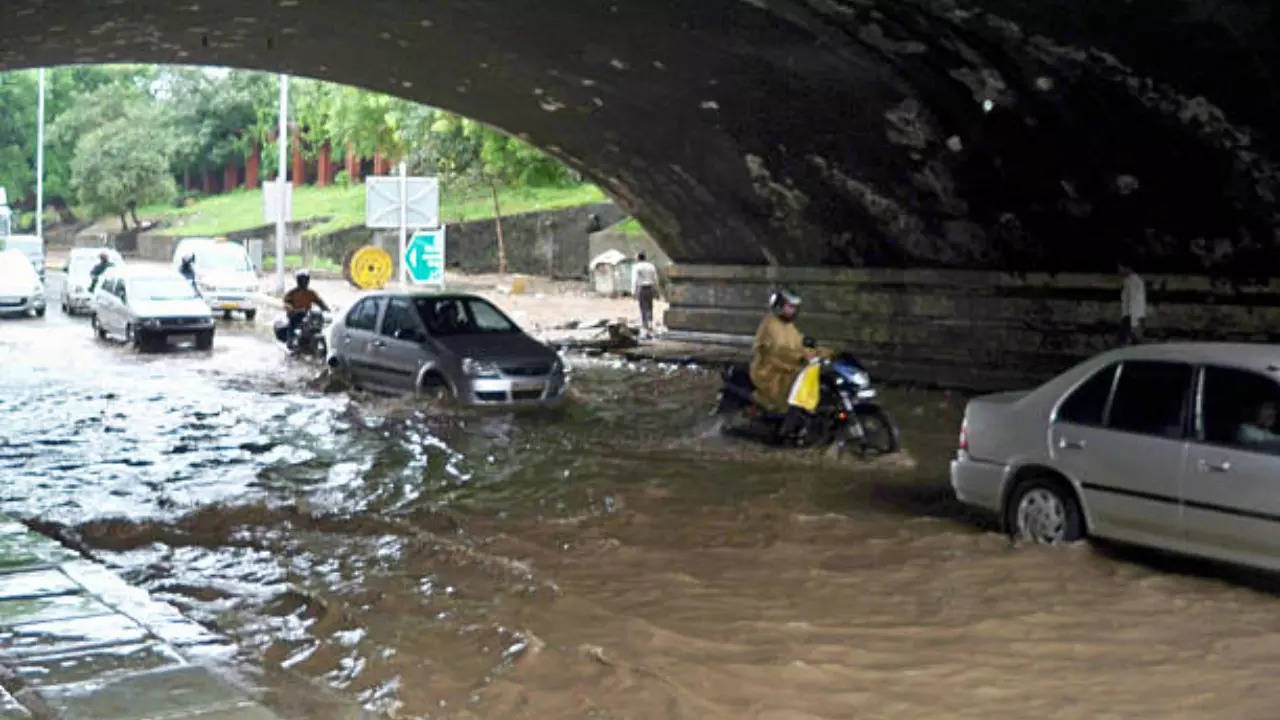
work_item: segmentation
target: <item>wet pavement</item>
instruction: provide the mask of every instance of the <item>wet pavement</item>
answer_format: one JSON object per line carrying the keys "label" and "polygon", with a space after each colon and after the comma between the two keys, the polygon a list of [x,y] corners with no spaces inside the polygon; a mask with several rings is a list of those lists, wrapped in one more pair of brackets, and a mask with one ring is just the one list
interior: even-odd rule
{"label": "wet pavement", "polygon": [[184,617],[172,606],[155,600],[96,563],[86,561],[53,540],[30,531],[23,525],[0,515],[0,668],[0,718],[91,718],[95,720],[141,720],[145,718],[236,718],[276,720],[277,716],[250,698],[244,691],[212,669],[218,658],[233,655],[234,649],[227,640]]}
{"label": "wet pavement", "polygon": [[963,399],[935,392],[889,390],[886,403],[902,426],[905,453],[869,462],[761,447],[723,437],[708,414],[717,377],[698,368],[574,359],[572,402],[558,412],[473,411],[320,389],[317,367],[292,361],[244,323],[221,323],[213,350],[143,354],[94,339],[85,320],[62,317],[55,305],[47,318],[0,323],[0,508],[109,566],[234,645],[224,662],[266,693],[266,703],[282,716],[313,717],[298,683],[315,683],[387,717],[794,718],[885,717],[1273,717],[1272,679],[1280,661],[1279,584],[1271,576],[1088,543],[1056,549],[1013,547],[983,518],[964,511],[951,497],[946,477]]}

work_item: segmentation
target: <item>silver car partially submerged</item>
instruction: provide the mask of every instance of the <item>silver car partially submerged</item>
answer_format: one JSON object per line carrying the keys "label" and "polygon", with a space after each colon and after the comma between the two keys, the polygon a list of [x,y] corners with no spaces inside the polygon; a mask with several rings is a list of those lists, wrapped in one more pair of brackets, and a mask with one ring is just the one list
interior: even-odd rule
{"label": "silver car partially submerged", "polygon": [[566,385],[565,369],[556,351],[525,334],[512,320],[485,299],[467,294],[381,293],[365,296],[336,321],[331,330],[331,365],[345,373],[356,386],[392,393],[448,394],[467,405],[554,405],[562,401]]}
{"label": "silver car partially submerged", "polygon": [[967,406],[956,459],[951,464],[951,482],[960,501],[997,512],[1008,530],[1025,539],[1051,544],[1094,536],[1271,569],[1280,568],[1280,346],[1200,343],[1138,346],[1104,353],[1081,364],[1032,391],[975,397]]}

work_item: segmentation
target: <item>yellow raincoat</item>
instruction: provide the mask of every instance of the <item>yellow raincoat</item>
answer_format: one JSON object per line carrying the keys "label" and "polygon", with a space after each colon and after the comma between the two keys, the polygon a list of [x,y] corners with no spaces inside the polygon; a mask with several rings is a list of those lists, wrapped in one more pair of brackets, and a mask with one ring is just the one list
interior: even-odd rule
{"label": "yellow raincoat", "polygon": [[804,337],[793,322],[788,322],[771,313],[761,321],[754,339],[753,356],[749,369],[750,377],[756,388],[753,397],[758,404],[771,411],[784,411],[787,407],[787,399],[793,380],[806,361],[806,349],[803,344]]}

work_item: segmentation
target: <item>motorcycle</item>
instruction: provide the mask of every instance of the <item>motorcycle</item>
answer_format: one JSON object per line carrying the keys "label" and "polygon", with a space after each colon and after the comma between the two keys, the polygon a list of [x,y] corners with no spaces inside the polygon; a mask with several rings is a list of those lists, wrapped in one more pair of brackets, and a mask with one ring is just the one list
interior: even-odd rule
{"label": "motorcycle", "polygon": [[819,403],[812,413],[795,406],[784,412],[771,412],[757,405],[751,396],[755,388],[746,365],[733,365],[722,371],[723,384],[714,415],[737,415],[741,422],[725,426],[728,433],[760,439],[771,444],[805,447],[822,447],[836,442],[841,452],[850,448],[863,457],[894,453],[900,448],[898,430],[887,413],[877,402],[877,393],[868,374],[855,357],[846,352],[829,359],[816,359],[811,362],[821,363]]}
{"label": "motorcycle", "polygon": [[291,328],[287,318],[275,322],[274,331],[277,339],[283,343],[291,356],[299,355],[310,356],[322,361],[327,358],[328,348],[324,330],[331,321],[319,307],[307,310],[296,327]]}

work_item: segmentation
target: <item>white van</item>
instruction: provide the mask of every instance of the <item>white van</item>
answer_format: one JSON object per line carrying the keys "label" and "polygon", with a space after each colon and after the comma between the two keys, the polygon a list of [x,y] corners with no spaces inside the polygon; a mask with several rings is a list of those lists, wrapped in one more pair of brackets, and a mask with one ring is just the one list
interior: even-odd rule
{"label": "white van", "polygon": [[91,280],[90,273],[100,260],[101,253],[106,252],[112,267],[118,267],[124,265],[124,260],[116,250],[108,248],[73,248],[70,252],[66,269],[66,277],[62,285],[61,306],[64,313],[68,315],[91,310],[93,294],[90,289]]}
{"label": "white van", "polygon": [[34,235],[10,235],[0,239],[0,249],[15,249],[24,253],[43,283],[45,276],[45,256],[43,239]]}
{"label": "white van", "polygon": [[197,289],[212,311],[223,311],[228,319],[236,311],[242,312],[247,320],[253,320],[256,314],[256,307],[251,296],[258,291],[258,280],[249,257],[242,245],[233,242],[203,238],[185,238],[178,243],[173,254],[172,265],[175,270],[180,268],[184,257],[194,254]]}

